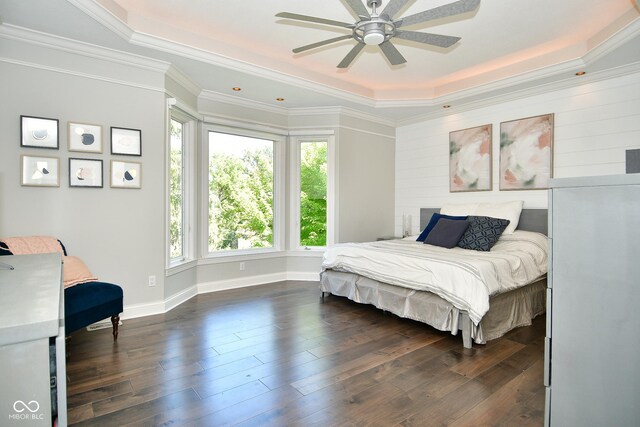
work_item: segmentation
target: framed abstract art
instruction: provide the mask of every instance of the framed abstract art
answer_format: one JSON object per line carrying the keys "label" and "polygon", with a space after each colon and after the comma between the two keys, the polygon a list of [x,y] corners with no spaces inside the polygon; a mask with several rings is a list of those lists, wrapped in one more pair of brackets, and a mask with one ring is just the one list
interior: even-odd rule
{"label": "framed abstract art", "polygon": [[74,187],[103,188],[103,161],[99,159],[91,159],[69,158],[69,186]]}
{"label": "framed abstract art", "polygon": [[102,153],[102,127],[99,125],[88,124],[73,122],[68,122],[68,147],[69,151],[96,153]]}
{"label": "framed abstract art", "polygon": [[481,126],[450,132],[449,137],[449,154],[450,174],[449,184],[450,192],[487,191],[492,190],[492,124],[487,124]]}
{"label": "framed abstract art", "polygon": [[142,131],[137,129],[132,129],[115,127],[111,127],[111,154],[117,155],[142,156]]}
{"label": "framed abstract art", "polygon": [[141,189],[141,163],[137,162],[130,162],[111,160],[111,173],[110,186],[114,188],[120,188]]}
{"label": "framed abstract art", "polygon": [[501,123],[500,128],[500,190],[525,190],[548,189],[550,179],[553,177],[553,158],[554,114],[547,114],[538,116],[520,119]]}
{"label": "framed abstract art", "polygon": [[55,157],[50,157],[26,155],[21,155],[21,185],[24,186],[47,187],[59,187],[59,159]]}
{"label": "framed abstract art", "polygon": [[55,119],[28,116],[20,115],[21,126],[20,130],[21,136],[21,140],[20,144],[23,147],[54,149],[59,149],[59,121]]}

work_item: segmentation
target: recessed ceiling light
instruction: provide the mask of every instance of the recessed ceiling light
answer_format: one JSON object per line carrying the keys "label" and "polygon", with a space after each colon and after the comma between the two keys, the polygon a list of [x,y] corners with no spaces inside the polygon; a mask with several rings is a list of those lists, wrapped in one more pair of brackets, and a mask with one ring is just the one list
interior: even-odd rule
{"label": "recessed ceiling light", "polygon": [[235,91],[240,91],[243,90],[239,87],[233,87],[232,90]]}
{"label": "recessed ceiling light", "polygon": [[276,102],[277,101],[281,102],[285,100],[284,98],[276,98]]}
{"label": "recessed ceiling light", "polygon": [[443,105],[443,107],[441,108],[447,109],[451,107],[450,105]]}
{"label": "recessed ceiling light", "polygon": [[586,74],[586,72],[584,71],[578,71],[580,72],[576,72],[575,75],[577,76],[581,76]]}

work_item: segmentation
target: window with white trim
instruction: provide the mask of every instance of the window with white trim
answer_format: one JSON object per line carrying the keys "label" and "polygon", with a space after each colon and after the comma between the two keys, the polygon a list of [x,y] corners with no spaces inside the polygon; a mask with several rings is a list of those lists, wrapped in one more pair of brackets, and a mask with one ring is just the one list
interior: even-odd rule
{"label": "window with white trim", "polygon": [[315,247],[323,247],[333,242],[333,220],[333,161],[333,136],[310,137],[301,136],[292,138],[291,143],[292,174],[291,187],[292,195],[291,200],[293,224],[296,224],[291,233],[291,249],[309,249]]}
{"label": "window with white trim", "polygon": [[168,197],[168,267],[173,266],[194,258],[193,239],[191,235],[191,225],[193,221],[193,164],[192,155],[195,142],[195,119],[176,109],[172,109],[170,114],[169,127],[169,150]]}
{"label": "window with white trim", "polygon": [[220,128],[206,128],[205,132],[207,144],[207,219],[207,235],[206,252],[210,255],[249,253],[278,249],[280,212],[279,168],[282,139],[257,132]]}

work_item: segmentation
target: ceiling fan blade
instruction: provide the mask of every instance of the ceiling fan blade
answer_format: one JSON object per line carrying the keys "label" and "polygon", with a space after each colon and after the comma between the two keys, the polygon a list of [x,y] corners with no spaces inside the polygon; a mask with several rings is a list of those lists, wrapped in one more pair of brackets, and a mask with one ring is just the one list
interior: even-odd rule
{"label": "ceiling fan blade", "polygon": [[406,63],[406,60],[393,44],[392,45],[389,41],[385,41],[379,45],[379,46],[384,54],[392,65],[397,65],[401,64]]}
{"label": "ceiling fan blade", "polygon": [[352,34],[349,35],[341,36],[307,45],[293,49],[293,53],[299,53],[308,50],[323,46],[329,44],[343,40],[354,38]]}
{"label": "ceiling fan blade", "polygon": [[407,40],[414,41],[431,45],[438,46],[443,48],[447,48],[458,42],[462,38],[457,37],[435,34],[429,33],[425,33],[413,31],[400,31],[398,30],[395,35],[395,37]]}
{"label": "ceiling fan blade", "polygon": [[380,16],[385,16],[392,20],[395,15],[399,12],[399,10],[403,8],[408,1],[409,0],[391,0],[380,14]]}
{"label": "ceiling fan blade", "polygon": [[370,17],[370,12],[366,9],[361,0],[344,0],[347,4],[356,15],[361,16],[368,18]]}
{"label": "ceiling fan blade", "polygon": [[355,58],[365,46],[365,44],[359,42],[345,57],[338,65],[337,68],[345,68],[349,67],[349,66]]}
{"label": "ceiling fan blade", "polygon": [[396,27],[408,26],[450,16],[466,13],[476,9],[480,5],[480,0],[460,0],[446,5],[445,5],[402,18],[400,24]]}
{"label": "ceiling fan blade", "polygon": [[329,25],[342,27],[347,28],[353,28],[353,24],[321,18],[285,12],[282,12],[275,15],[277,17],[296,20],[304,21]]}

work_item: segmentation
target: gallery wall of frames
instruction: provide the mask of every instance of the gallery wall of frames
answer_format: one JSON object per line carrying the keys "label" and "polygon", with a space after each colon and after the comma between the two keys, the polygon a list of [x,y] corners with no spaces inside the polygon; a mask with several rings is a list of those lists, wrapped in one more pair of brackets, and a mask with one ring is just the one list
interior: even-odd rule
{"label": "gallery wall of frames", "polygon": [[[69,156],[66,160],[58,156],[30,153],[21,155],[21,186],[59,187],[61,178],[61,161],[68,162],[68,187],[93,188],[104,188],[104,160],[93,157],[102,154],[106,145],[102,125],[68,121],[67,126],[67,149]],[[112,126],[109,129],[110,158],[108,179],[110,188],[135,189],[142,189],[142,162],[129,160],[130,157],[142,157],[142,130]],[[56,150],[60,150],[60,124],[58,119],[21,115],[20,120],[20,146],[26,149]]]}

